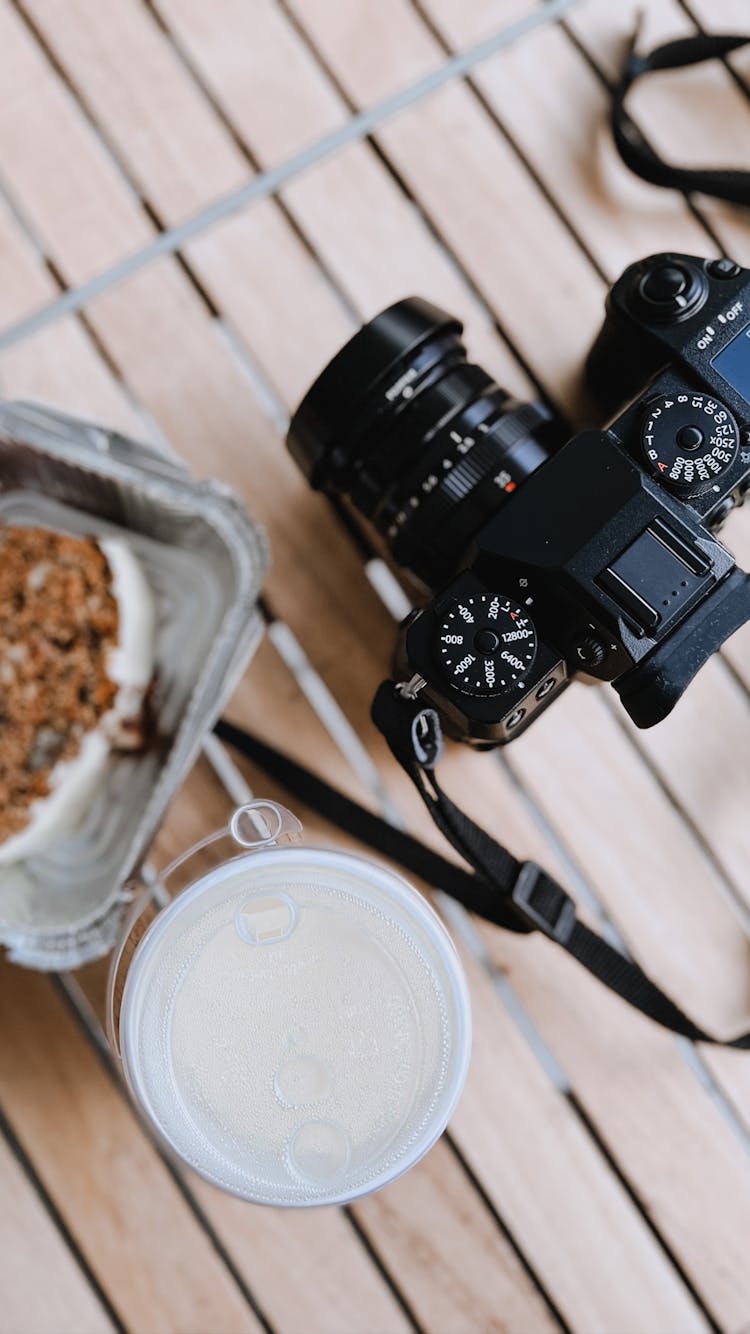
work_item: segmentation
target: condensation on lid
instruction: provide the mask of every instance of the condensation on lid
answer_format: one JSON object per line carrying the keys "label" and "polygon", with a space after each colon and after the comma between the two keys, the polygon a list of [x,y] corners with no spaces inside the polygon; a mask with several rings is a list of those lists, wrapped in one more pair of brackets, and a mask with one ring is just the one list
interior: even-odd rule
{"label": "condensation on lid", "polygon": [[125,1073],[133,1093],[164,1140],[202,1175],[233,1193],[260,1203],[302,1205],[341,1202],[375,1189],[411,1166],[436,1141],[453,1109],[465,1079],[470,1043],[470,1015],[463,973],[449,937],[428,904],[398,876],[374,862],[345,854],[298,847],[266,849],[231,859],[191,885],[153,923],[136,951],[126,982],[120,1018],[120,1043]]}

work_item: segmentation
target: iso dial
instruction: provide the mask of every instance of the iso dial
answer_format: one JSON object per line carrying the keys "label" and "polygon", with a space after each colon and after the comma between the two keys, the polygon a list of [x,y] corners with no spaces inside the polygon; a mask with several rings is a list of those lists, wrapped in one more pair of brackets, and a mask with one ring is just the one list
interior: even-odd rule
{"label": "iso dial", "polygon": [[537,638],[533,623],[523,608],[512,600],[499,594],[479,593],[456,599],[451,605],[439,627],[437,649],[438,660],[443,673],[455,688],[466,694],[481,696],[495,696],[524,685],[526,676],[537,653]]}

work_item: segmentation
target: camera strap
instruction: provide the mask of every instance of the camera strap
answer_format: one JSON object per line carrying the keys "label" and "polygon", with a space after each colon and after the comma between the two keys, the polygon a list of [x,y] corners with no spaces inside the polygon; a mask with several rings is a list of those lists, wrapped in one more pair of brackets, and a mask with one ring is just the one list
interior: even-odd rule
{"label": "camera strap", "polygon": [[665,162],[655,151],[627,111],[625,104],[627,96],[634,83],[644,75],[666,70],[686,67],[711,59],[722,58],[750,42],[750,35],[701,34],[668,42],[646,55],[629,54],[620,82],[613,93],[612,126],[615,142],[622,159],[631,170],[650,183],[689,193],[698,192],[737,204],[750,205],[750,172],[729,168],[714,169],[685,167]]}
{"label": "camera strap", "polygon": [[750,1033],[727,1041],[711,1036],[692,1021],[640,967],[578,918],[575,903],[564,888],[533,861],[519,861],[452,801],[439,784],[435,771],[443,751],[442,731],[437,713],[404,696],[392,681],[382,683],[373,702],[372,717],[402,768],[413,782],[436,826],[471,869],[467,871],[367,810],[297,762],[228,721],[220,719],[215,728],[217,736],[256,763],[269,777],[327,820],[442,891],[493,924],[518,933],[539,931],[560,946],[603,984],[656,1023],[689,1040],[750,1051]]}

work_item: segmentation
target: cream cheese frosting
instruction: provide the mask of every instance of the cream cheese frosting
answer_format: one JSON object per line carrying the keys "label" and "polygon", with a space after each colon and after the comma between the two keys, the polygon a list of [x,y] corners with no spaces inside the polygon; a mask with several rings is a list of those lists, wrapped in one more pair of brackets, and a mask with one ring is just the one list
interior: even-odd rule
{"label": "cream cheese frosting", "polygon": [[99,545],[107,560],[112,577],[112,591],[118,606],[118,643],[108,654],[107,673],[118,688],[114,706],[104,718],[101,724],[113,744],[121,748],[133,748],[132,727],[129,734],[127,725],[140,718],[145,695],[153,679],[156,623],[154,599],[140,564],[125,541],[119,538],[104,538],[99,540]]}

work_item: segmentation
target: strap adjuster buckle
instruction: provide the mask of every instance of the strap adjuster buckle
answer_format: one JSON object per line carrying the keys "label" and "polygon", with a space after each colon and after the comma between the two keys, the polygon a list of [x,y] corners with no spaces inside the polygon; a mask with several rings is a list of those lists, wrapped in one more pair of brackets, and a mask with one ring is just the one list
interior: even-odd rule
{"label": "strap adjuster buckle", "polygon": [[521,918],[550,939],[564,945],[569,940],[577,920],[575,903],[563,888],[534,861],[527,861],[522,864],[510,896],[512,902]]}

